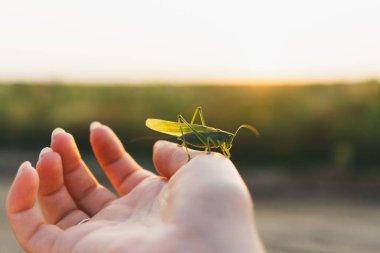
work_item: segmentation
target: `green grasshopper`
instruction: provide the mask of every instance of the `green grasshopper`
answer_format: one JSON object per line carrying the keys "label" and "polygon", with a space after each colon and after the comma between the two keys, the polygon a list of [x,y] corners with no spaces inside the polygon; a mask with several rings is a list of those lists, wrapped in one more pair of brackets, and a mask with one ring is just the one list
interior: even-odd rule
{"label": "green grasshopper", "polygon": [[[244,125],[239,126],[235,133],[232,133],[215,128],[207,126],[204,119],[201,106],[197,107],[190,123],[187,122],[182,115],[177,115],[177,122],[148,118],[146,121],[146,126],[151,129],[156,131],[176,137],[178,140],[183,141],[181,145],[185,146],[189,161],[191,158],[188,149],[188,145],[197,148],[205,148],[206,151],[211,152],[211,149],[221,148],[220,149],[223,155],[229,158],[231,157],[230,151],[233,141],[240,129],[246,128],[252,131],[255,135],[259,136],[259,132],[253,126],[244,124]],[[202,125],[194,124],[196,119],[198,114]]]}

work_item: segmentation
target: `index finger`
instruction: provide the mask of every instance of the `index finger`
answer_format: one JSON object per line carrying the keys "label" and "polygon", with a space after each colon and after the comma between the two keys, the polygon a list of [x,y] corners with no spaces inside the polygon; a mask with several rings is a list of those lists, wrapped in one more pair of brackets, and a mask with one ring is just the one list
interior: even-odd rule
{"label": "index finger", "polygon": [[108,126],[103,125],[98,122],[93,122],[90,127],[90,141],[96,157],[101,166],[117,191],[122,195],[126,194],[147,178],[154,177],[154,174],[140,167],[134,159],[127,153],[118,137],[116,135]]}

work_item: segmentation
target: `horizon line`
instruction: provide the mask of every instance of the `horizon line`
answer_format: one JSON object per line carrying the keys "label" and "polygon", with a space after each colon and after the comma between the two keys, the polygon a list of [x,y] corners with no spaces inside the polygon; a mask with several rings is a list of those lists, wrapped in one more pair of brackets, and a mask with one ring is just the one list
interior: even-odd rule
{"label": "horizon line", "polygon": [[291,79],[220,79],[222,80],[214,79],[193,79],[189,80],[181,79],[174,79],[138,80],[129,80],[125,79],[113,80],[101,80],[79,79],[56,79],[52,78],[40,79],[0,79],[0,85],[10,85],[21,84],[30,85],[34,84],[45,85],[84,85],[92,86],[90,85],[98,86],[109,85],[132,86],[166,85],[169,86],[278,86],[289,85],[293,86],[314,85],[355,84],[359,83],[380,82],[380,77],[369,77],[367,78],[350,78],[346,79],[342,78],[325,78]]}

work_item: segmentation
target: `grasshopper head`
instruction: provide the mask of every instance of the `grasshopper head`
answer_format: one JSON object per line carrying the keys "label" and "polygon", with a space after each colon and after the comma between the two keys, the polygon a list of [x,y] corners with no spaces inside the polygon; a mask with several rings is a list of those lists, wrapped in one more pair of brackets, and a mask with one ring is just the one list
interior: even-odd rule
{"label": "grasshopper head", "polygon": [[226,150],[230,150],[232,147],[232,143],[234,139],[235,135],[234,134],[231,134],[227,135],[225,140],[224,141],[224,147]]}
{"label": "grasshopper head", "polygon": [[221,144],[220,148],[222,149],[224,155],[228,158],[232,157],[229,151],[232,147],[232,143],[234,138],[234,134],[227,133],[229,134],[225,135],[221,143],[219,144]]}

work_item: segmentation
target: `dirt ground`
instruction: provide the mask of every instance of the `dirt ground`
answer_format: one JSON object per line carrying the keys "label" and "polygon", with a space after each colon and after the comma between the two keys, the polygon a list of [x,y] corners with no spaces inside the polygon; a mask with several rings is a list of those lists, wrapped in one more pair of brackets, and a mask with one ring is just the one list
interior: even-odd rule
{"label": "dirt ground", "polygon": [[[254,191],[256,217],[258,228],[268,252],[273,253],[336,253],[352,253],[356,252],[366,253],[379,252],[380,248],[380,204],[372,203],[359,204],[355,202],[344,199],[318,199],[314,197],[307,199],[298,197],[293,199],[286,197],[281,197],[273,198],[266,196],[258,190],[257,199]],[[12,234],[8,225],[6,218],[4,204],[0,210],[0,252],[23,252],[19,247]],[[10,180],[0,180],[0,199],[1,203],[5,203],[6,194],[10,184]],[[256,187],[260,188],[260,184]]]}

